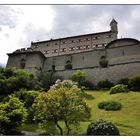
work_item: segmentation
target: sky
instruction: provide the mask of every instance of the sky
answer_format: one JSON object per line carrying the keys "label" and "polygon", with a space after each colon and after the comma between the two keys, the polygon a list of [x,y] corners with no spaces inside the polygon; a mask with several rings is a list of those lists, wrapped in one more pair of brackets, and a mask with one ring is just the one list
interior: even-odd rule
{"label": "sky", "polygon": [[140,27],[139,29],[140,21],[140,15],[139,17],[140,9],[140,5],[0,5],[0,65],[6,65],[8,58],[7,53],[11,53],[17,49],[30,47],[31,41],[35,42],[38,41],[49,40],[50,38],[54,39],[59,38],[84,34],[99,32],[111,30],[109,25],[112,18],[115,18],[118,23],[118,28],[119,32],[118,37],[121,38],[129,37],[130,38],[134,38],[140,40]]}

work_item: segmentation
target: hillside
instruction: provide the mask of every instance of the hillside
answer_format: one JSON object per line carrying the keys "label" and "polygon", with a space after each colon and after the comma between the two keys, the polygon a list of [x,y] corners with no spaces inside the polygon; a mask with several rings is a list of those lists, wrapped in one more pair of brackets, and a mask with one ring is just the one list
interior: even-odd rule
{"label": "hillside", "polygon": [[[87,100],[87,102],[91,108],[92,116],[90,120],[96,120],[100,118],[104,119],[105,120],[109,120],[115,123],[118,127],[120,131],[121,135],[140,135],[140,97],[140,93],[138,92],[121,93],[119,94],[109,95],[108,91],[86,91],[88,94],[93,96],[94,98],[95,99]],[[102,101],[107,101],[110,100],[119,101],[122,105],[122,109],[119,111],[107,111],[99,109],[98,108],[98,103]],[[85,127],[86,127],[88,123],[83,124],[82,122],[82,127]],[[86,128],[82,128],[84,129]]]}
{"label": "hillside", "polygon": [[[110,120],[111,121],[115,124],[116,124],[120,131],[121,136],[122,135],[131,136],[140,136],[140,97],[140,93],[138,92],[121,93],[112,95],[109,95],[108,91],[85,91],[93,98],[86,99],[86,100],[88,104],[91,108],[91,113],[92,115],[90,119],[86,122],[81,122],[81,123],[80,127],[75,127],[73,131],[73,135],[85,135],[88,124],[92,121],[94,121],[98,119]],[[108,101],[110,100],[117,101],[121,103],[122,105],[122,109],[119,111],[105,111],[100,109],[99,110],[97,106],[99,102],[104,101]],[[26,124],[22,129],[22,130],[27,131],[35,131],[37,130],[37,126],[32,124]]]}

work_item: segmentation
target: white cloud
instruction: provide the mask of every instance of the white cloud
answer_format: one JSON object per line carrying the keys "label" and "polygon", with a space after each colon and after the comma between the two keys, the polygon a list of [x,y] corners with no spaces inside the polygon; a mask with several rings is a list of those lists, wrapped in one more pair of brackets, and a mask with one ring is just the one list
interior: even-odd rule
{"label": "white cloud", "polygon": [[0,63],[6,63],[8,57],[5,53],[11,53],[17,49],[30,46],[31,41],[44,40],[51,38],[60,38],[75,35],[87,33],[91,33],[110,30],[109,23],[113,17],[118,21],[119,36],[128,37],[133,37],[139,39],[140,34],[139,30],[140,20],[139,16],[140,10],[140,5],[79,5],[38,5],[16,5],[6,6],[0,5],[0,59]]}
{"label": "white cloud", "polygon": [[[16,24],[14,28],[9,28],[11,27],[7,24],[8,25],[0,25],[1,30],[0,33],[0,63],[6,63],[8,58],[9,57],[5,54],[8,53],[10,53],[16,50],[17,49],[25,47],[29,47],[31,41],[37,39],[33,37],[36,37],[37,35],[34,36],[33,32],[37,30],[38,32],[41,30],[47,31],[46,32],[51,30],[53,26],[53,20],[55,16],[55,12],[52,10],[51,6],[40,6],[40,7],[36,5],[31,6],[27,5],[28,6],[22,5],[17,5],[9,7],[16,13],[17,19]],[[5,18],[7,18],[7,20],[12,18],[9,13],[9,15]],[[45,32],[41,33],[44,34],[44,33]],[[28,32],[32,31],[29,33]],[[28,35],[29,34],[30,34],[30,36]],[[41,34],[40,35],[41,37]]]}

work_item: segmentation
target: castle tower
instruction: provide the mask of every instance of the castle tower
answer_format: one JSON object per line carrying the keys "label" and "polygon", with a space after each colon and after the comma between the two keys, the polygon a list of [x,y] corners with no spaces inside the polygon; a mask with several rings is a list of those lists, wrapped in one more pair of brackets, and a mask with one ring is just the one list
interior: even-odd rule
{"label": "castle tower", "polygon": [[113,18],[111,22],[110,23],[111,31],[115,33],[118,33],[118,30],[117,23],[118,25],[117,21]]}

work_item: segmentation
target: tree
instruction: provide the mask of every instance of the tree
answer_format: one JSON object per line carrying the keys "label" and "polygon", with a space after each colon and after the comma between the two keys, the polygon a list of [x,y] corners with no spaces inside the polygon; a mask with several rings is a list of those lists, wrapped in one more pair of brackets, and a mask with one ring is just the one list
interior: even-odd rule
{"label": "tree", "polygon": [[27,112],[25,108],[24,109],[24,104],[17,98],[13,96],[9,96],[9,101],[2,103],[0,103],[0,134],[5,135],[18,135],[22,133],[20,131],[19,128],[25,120],[27,115]]}
{"label": "tree", "polygon": [[21,88],[25,88],[29,90],[34,89],[39,89],[39,84],[37,80],[34,76],[34,75],[24,70],[17,69],[13,68],[0,68],[0,93],[2,96],[6,96],[14,92],[15,91],[17,91],[21,89]]}
{"label": "tree", "polygon": [[84,71],[77,71],[73,73],[72,74],[70,77],[71,80],[77,82],[79,87],[81,88],[81,84],[85,81],[86,77],[86,75]]}
{"label": "tree", "polygon": [[65,80],[61,82],[60,80],[57,80],[55,85],[51,87],[51,89],[45,94],[41,94],[36,100],[33,106],[36,113],[35,118],[36,119],[37,119],[41,122],[46,121],[49,123],[51,122],[57,127],[60,132],[60,135],[64,135],[64,131],[62,127],[59,122],[62,121],[63,121],[67,129],[67,131],[66,135],[69,135],[71,130],[71,126],[74,124],[78,124],[81,121],[83,121],[89,118],[90,116],[90,109],[87,105],[81,95],[80,97],[81,91],[73,82],[69,80]]}
{"label": "tree", "polygon": [[43,90],[48,91],[53,84],[55,84],[56,80],[61,78],[57,75],[55,75],[54,71],[49,71],[51,72],[44,72],[44,73],[40,75],[39,79],[41,83],[41,86],[45,89]]}
{"label": "tree", "polygon": [[21,89],[21,90],[14,92],[14,94],[20,101],[24,103],[24,106],[27,110],[28,114],[27,118],[27,122],[29,123],[33,122],[32,123],[34,122],[35,123],[33,119],[34,117],[34,112],[32,108],[32,104],[33,104],[35,99],[36,99],[39,94],[41,94],[41,92],[33,90],[31,90]]}
{"label": "tree", "polygon": [[129,78],[128,84],[129,84],[130,89],[134,91],[140,91],[140,74],[137,74]]}

